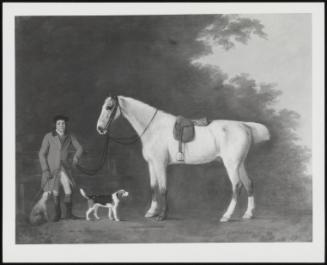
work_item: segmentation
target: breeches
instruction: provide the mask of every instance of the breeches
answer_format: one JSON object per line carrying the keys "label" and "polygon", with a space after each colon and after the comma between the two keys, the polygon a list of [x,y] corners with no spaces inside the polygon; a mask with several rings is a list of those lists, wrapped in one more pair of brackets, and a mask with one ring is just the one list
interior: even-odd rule
{"label": "breeches", "polygon": [[[62,186],[66,195],[70,195],[72,192],[72,184],[69,178],[66,173],[63,169],[61,169],[59,175],[59,179],[60,183]],[[58,195],[58,190],[54,189],[53,193],[54,193],[55,196]]]}
{"label": "breeches", "polygon": [[70,195],[72,192],[72,185],[73,185],[70,179],[67,174],[63,168],[61,168],[57,175],[48,181],[47,185],[45,185],[44,190],[44,191],[53,192],[53,193],[56,197],[59,193],[60,185],[63,187],[64,192],[66,195]]}

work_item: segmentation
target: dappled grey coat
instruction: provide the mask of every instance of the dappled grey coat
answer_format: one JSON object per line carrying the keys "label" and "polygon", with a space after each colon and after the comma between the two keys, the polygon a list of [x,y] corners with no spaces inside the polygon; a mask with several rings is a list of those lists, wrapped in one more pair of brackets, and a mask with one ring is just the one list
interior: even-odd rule
{"label": "dappled grey coat", "polygon": [[49,170],[51,175],[54,176],[49,181],[43,173],[42,176],[41,185],[44,191],[52,191],[54,190],[59,191],[60,180],[59,179],[59,173],[62,166],[67,174],[71,182],[74,186],[74,183],[71,172],[71,167],[68,163],[68,159],[69,149],[72,145],[76,150],[74,157],[79,159],[83,153],[83,149],[81,145],[73,134],[68,133],[63,136],[61,140],[60,140],[59,136],[55,130],[46,134],[43,139],[41,147],[39,153],[39,158],[42,170],[42,172]]}

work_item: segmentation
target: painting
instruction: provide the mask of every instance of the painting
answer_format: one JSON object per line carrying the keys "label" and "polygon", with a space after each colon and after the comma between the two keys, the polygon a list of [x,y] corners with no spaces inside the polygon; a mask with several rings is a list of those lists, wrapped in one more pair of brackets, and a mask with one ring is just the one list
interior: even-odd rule
{"label": "painting", "polygon": [[[323,151],[323,63],[320,54],[323,47],[323,14],[319,2],[308,6],[298,4],[243,4],[149,3],[119,4],[99,3],[53,4],[5,4],[5,67],[3,92],[8,94],[4,115],[4,130],[11,129],[6,148],[8,156],[3,159],[7,165],[3,180],[10,200],[4,201],[4,222],[8,227],[8,260],[61,261],[204,261],[320,261],[323,257]],[[49,244],[58,250],[56,257],[40,254]],[[62,251],[67,246],[72,251]],[[27,254],[35,251],[33,258]]]}

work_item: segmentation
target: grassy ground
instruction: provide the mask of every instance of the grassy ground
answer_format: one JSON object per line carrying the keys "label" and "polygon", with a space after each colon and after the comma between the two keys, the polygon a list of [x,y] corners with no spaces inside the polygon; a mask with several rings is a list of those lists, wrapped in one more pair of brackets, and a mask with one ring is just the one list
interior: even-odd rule
{"label": "grassy ground", "polygon": [[[79,220],[70,221],[62,220],[56,223],[51,222],[38,226],[31,226],[24,220],[24,216],[16,216],[16,240],[17,244],[72,243],[135,243],[170,242],[177,243],[200,242],[312,242],[312,212],[297,211],[293,208],[304,203],[300,199],[298,203],[289,202],[289,197],[266,195],[266,190],[278,192],[277,187],[266,187],[267,183],[257,183],[256,206],[256,217],[252,220],[244,221],[240,218],[246,209],[247,203],[247,197],[244,188],[241,194],[233,219],[228,223],[220,223],[219,220],[227,206],[231,197],[231,185],[223,168],[214,165],[205,167],[180,165],[181,166],[169,168],[170,177],[168,181],[169,191],[168,198],[169,210],[168,219],[161,222],[144,218],[144,214],[150,202],[150,190],[149,179],[145,167],[133,167],[133,174],[120,175],[115,179],[110,175],[103,178],[95,177],[77,177],[78,184],[89,192],[99,194],[109,194],[109,188],[116,189],[123,187],[130,192],[130,198],[122,204],[121,215],[122,222],[112,222],[107,219],[107,209],[100,209],[101,220],[87,222],[84,217],[87,206],[86,201],[77,191],[74,196],[74,214],[83,217]],[[31,208],[32,195],[39,190],[39,181],[26,186],[25,195],[25,205],[27,213]]]}
{"label": "grassy ground", "polygon": [[240,220],[241,212],[236,212],[235,217],[228,223],[220,223],[219,218],[222,213],[188,211],[183,213],[170,213],[168,219],[160,222],[142,217],[145,209],[129,209],[125,207],[121,211],[121,222],[113,222],[108,219],[106,209],[100,210],[101,220],[86,221],[83,217],[86,210],[81,206],[75,208],[74,213],[82,218],[78,220],[61,220],[55,223],[51,222],[38,226],[32,226],[26,223],[23,218],[17,218],[16,243],[21,244],[82,243],[150,243],[157,242],[166,243],[171,242],[176,243],[199,242],[308,242],[312,241],[312,217],[310,213],[300,212],[275,213],[266,211],[258,211],[255,219],[246,221]]}

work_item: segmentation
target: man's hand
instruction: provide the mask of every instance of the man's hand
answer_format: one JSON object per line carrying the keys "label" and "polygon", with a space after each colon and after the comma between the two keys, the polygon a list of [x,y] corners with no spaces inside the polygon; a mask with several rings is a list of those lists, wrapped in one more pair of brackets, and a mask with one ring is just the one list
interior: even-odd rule
{"label": "man's hand", "polygon": [[73,159],[73,166],[76,166],[78,163],[78,159],[79,158],[75,157]]}
{"label": "man's hand", "polygon": [[43,170],[43,177],[46,179],[50,179],[54,177],[51,175],[49,170],[45,170],[44,172]]}

